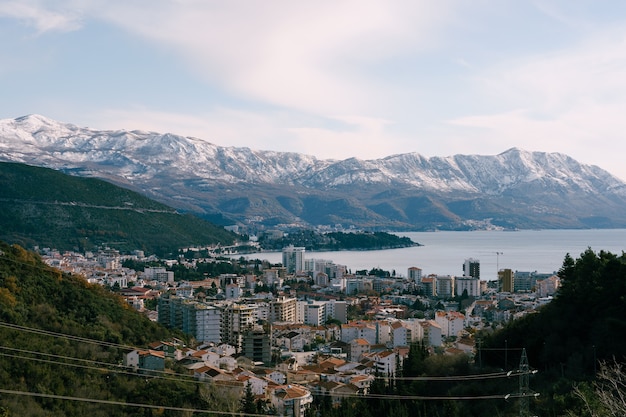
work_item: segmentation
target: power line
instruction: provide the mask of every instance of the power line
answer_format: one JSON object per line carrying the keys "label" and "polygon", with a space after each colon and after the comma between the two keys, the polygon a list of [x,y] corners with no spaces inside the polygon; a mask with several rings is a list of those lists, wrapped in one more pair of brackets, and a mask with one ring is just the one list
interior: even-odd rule
{"label": "power line", "polygon": [[399,380],[416,381],[467,381],[489,379],[503,378],[507,378],[511,376],[511,372],[497,372],[499,373],[479,374],[470,375],[448,376],[427,376],[407,377],[385,376],[381,376],[375,377],[381,379]]}
{"label": "power line", "polygon": [[[80,342],[98,344],[109,347],[115,347],[132,350],[138,349],[141,350],[146,349],[130,346],[100,341],[53,332],[0,322],[0,327],[6,327],[11,329],[46,335],[56,337],[64,338]],[[441,377],[433,376],[411,377],[379,377],[385,379],[391,378],[398,380],[435,381],[455,381],[474,380],[510,377],[510,372],[502,372],[498,373],[482,374],[459,376],[445,376]],[[522,348],[508,348],[509,351],[522,350]],[[485,350],[506,350],[502,348],[494,348],[492,349],[482,349]],[[273,369],[275,368],[258,367],[261,369]],[[30,352],[37,354],[43,354],[40,352]],[[110,366],[113,364],[107,364]]]}
{"label": "power line", "polygon": [[65,334],[41,329],[37,329],[8,323],[4,322],[0,322],[0,327],[3,327],[11,329],[16,330],[33,333],[35,334],[56,337],[86,343],[96,344],[102,346],[118,348],[130,350],[141,349],[132,346],[103,341]]}
{"label": "power line", "polygon": [[[132,403],[117,401],[86,398],[70,396],[65,396],[24,391],[0,389],[0,393],[11,395],[18,395],[63,400],[85,402],[97,404],[104,404],[129,407],[134,407],[176,411],[182,411],[194,413],[209,413],[234,416],[241,416],[242,412],[233,412],[209,410],[188,408],[157,405],[137,403]],[[267,414],[246,414],[247,416],[256,417],[267,417]]]}
{"label": "power line", "polygon": [[132,371],[131,368],[113,364],[103,364],[107,366],[113,367],[113,369],[62,362],[55,361],[47,359],[21,356],[4,353],[0,353],[1,356],[34,361],[48,364],[73,367],[92,370],[102,372],[115,373],[144,378],[148,376],[152,379],[152,378],[178,382],[198,383],[202,383],[202,381],[196,379],[191,376],[177,373],[170,373],[163,371],[150,371],[150,374],[142,374]]}
{"label": "power line", "polygon": [[[393,400],[484,400],[517,398],[518,394],[506,394],[479,396],[430,396],[408,395],[380,394],[350,394],[334,395],[330,393],[317,392],[311,394],[317,396],[325,396],[347,398],[369,398]],[[105,371],[141,377],[147,377],[144,375],[135,373],[121,369],[117,370],[105,369],[98,367],[60,362],[39,358],[25,357],[17,355],[6,354],[0,353],[0,355],[14,358],[31,360],[65,366],[71,366],[100,371]],[[423,380],[439,380],[454,381],[473,380],[494,377],[506,377],[511,376],[512,372],[507,373],[487,374],[470,376],[466,378],[462,376],[458,377],[425,377],[419,379]],[[181,374],[171,374],[175,377],[159,376],[150,375],[151,378],[163,379],[172,381],[198,383],[203,384],[207,381],[195,380],[191,380],[189,376]],[[122,366],[57,355],[41,353],[44,355],[61,358],[111,366],[122,368]],[[37,352],[20,349],[1,347],[0,348],[31,354],[41,354]],[[184,381],[174,376],[183,376],[187,378]]]}

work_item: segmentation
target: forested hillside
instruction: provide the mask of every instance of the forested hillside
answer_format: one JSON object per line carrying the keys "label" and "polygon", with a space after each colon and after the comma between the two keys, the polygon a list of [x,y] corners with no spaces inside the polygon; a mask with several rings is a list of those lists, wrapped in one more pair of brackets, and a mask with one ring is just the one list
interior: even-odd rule
{"label": "forested hillside", "polygon": [[97,179],[69,176],[54,170],[13,163],[0,163],[0,239],[26,247],[36,245],[64,250],[91,250],[100,245],[110,246],[120,250],[142,249],[149,254],[155,253],[160,255],[176,251],[182,247],[217,243],[228,244],[234,241],[237,236],[222,228],[189,214],[179,214],[172,208],[149,199],[134,192]]}
{"label": "forested hillside", "polygon": [[197,394],[198,385],[186,376],[154,376],[149,379],[120,366],[124,353],[135,347],[145,348],[149,342],[170,339],[174,334],[136,312],[120,298],[101,287],[88,284],[82,278],[63,274],[46,266],[34,254],[19,247],[0,243],[0,415],[49,417],[150,416],[153,410],[146,407],[129,407],[112,404],[118,402],[163,405],[173,407],[206,406]]}
{"label": "forested hillside", "polygon": [[304,247],[308,251],[327,251],[350,250],[376,250],[419,246],[419,243],[413,241],[407,237],[401,237],[397,235],[385,232],[339,232],[319,233],[312,230],[296,230],[288,233],[280,239],[273,239],[266,237],[262,237],[259,241],[264,249],[268,249],[279,250],[290,245]]}
{"label": "forested hillside", "polygon": [[[576,259],[567,254],[558,275],[561,279],[562,285],[556,298],[537,313],[511,322],[501,331],[495,333],[485,339],[482,359],[491,366],[514,368],[519,362],[521,348],[526,349],[530,366],[539,371],[534,380],[534,389],[541,392],[537,405],[548,410],[575,406],[575,398],[570,395],[576,383],[593,381],[602,363],[611,363],[615,361],[623,367],[626,361],[626,254],[617,255],[609,252],[588,249]],[[626,385],[622,385],[622,395],[626,394]]]}

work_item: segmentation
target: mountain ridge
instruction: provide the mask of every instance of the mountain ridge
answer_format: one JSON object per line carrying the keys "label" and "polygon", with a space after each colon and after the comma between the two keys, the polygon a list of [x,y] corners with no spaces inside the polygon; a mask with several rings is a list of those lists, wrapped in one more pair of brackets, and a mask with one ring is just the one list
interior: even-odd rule
{"label": "mountain ridge", "polygon": [[236,235],[190,214],[182,214],[173,209],[136,192],[115,185],[97,178],[84,178],[66,175],[56,170],[17,163],[0,162],[0,239],[27,247],[36,245],[64,250],[79,248],[84,251],[115,244],[115,248],[126,251],[140,249],[152,254],[176,253],[178,249],[195,245],[228,244],[236,240]]}
{"label": "mountain ridge", "polygon": [[219,146],[197,138],[135,130],[96,130],[58,122],[39,115],[32,115],[14,119],[0,120],[0,160],[43,166],[82,176],[94,176],[133,189],[174,207],[204,216],[222,215],[232,223],[272,225],[280,224],[352,226],[373,229],[417,230],[484,228],[545,228],[626,227],[626,184],[598,166],[581,164],[563,153],[528,152],[514,147],[496,155],[458,155],[427,158],[416,152],[392,155],[379,159],[365,160],[350,158],[342,160],[320,159],[310,155]]}

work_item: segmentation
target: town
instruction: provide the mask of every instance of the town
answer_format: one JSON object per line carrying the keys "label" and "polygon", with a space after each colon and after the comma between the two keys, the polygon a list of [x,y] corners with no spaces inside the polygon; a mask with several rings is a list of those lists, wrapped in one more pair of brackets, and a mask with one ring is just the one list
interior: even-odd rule
{"label": "town", "polygon": [[[46,264],[116,291],[132,307],[166,327],[180,330],[190,340],[160,340],[124,353],[123,364],[149,376],[180,368],[198,380],[210,382],[225,395],[240,397],[251,394],[281,415],[303,416],[316,395],[327,396],[337,405],[343,398],[366,394],[376,376],[394,376],[414,343],[418,343],[435,355],[464,355],[470,361],[480,354],[479,332],[492,331],[508,322],[533,312],[550,301],[560,286],[557,275],[499,269],[497,281],[480,280],[480,260],[470,258],[464,260],[462,276],[423,274],[419,266],[409,268],[405,277],[396,277],[385,271],[375,270],[349,274],[348,267],[331,261],[306,257],[305,247],[283,247],[281,264],[221,257],[215,253],[186,248],[177,259],[161,260],[137,250],[128,256],[109,248],[92,253],[61,252],[37,248]],[[204,264],[223,264],[222,270],[229,270],[236,262],[243,273],[224,272],[194,280],[179,279],[173,270],[195,270]],[[144,265],[142,270],[130,269],[129,265]]]}

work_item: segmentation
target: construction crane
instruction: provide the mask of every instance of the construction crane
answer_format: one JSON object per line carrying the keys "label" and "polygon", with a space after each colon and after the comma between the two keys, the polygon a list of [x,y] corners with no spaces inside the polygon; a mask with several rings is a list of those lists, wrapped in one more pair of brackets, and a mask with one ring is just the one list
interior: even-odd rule
{"label": "construction crane", "polygon": [[504,254],[503,253],[503,252],[496,251],[495,253],[497,258],[496,265],[496,278],[498,278],[499,266],[499,256]]}

